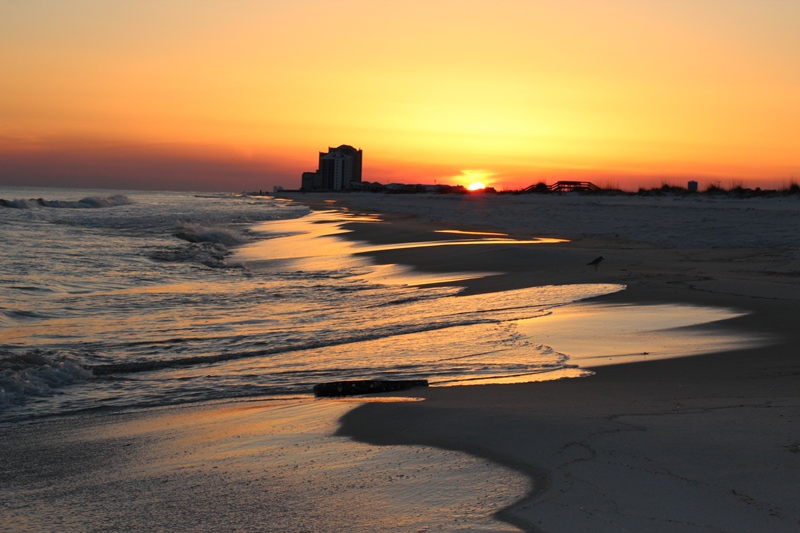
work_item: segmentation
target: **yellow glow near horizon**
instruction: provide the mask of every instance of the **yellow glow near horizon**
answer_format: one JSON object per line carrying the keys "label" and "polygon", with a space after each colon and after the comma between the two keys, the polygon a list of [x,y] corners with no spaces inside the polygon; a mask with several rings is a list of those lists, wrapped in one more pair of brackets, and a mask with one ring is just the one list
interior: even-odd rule
{"label": "yellow glow near horizon", "polygon": [[[483,183],[503,189],[566,176],[607,182],[666,181],[702,176],[717,179],[797,179],[800,174],[800,31],[800,3],[722,0],[658,2],[567,0],[563,2],[459,1],[385,3],[360,0],[225,3],[166,0],[158,3],[79,0],[70,3],[0,2],[0,64],[5,72],[0,110],[0,170],[0,178],[96,172],[110,180],[158,168],[191,176],[202,169],[224,189],[232,186],[232,177],[297,187],[301,171],[315,169],[317,151],[347,143],[364,149],[364,180],[418,183]],[[488,177],[469,176],[464,168],[481,169]]]}
{"label": "yellow glow near horizon", "polygon": [[466,185],[468,190],[474,190],[483,189],[486,187],[485,183],[491,183],[495,173],[493,172],[481,169],[468,169],[461,171],[461,174],[453,178],[452,181],[459,185]]}

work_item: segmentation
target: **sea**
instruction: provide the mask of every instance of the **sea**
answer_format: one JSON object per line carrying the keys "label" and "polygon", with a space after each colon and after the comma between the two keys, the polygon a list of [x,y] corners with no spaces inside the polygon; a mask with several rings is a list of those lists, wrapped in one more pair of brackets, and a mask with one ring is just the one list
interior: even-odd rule
{"label": "sea", "polygon": [[[585,372],[571,365],[567,356],[521,332],[517,321],[549,315],[556,307],[624,289],[615,284],[580,284],[465,295],[457,283],[444,285],[395,265],[378,265],[366,253],[371,245],[346,239],[344,226],[350,222],[372,223],[378,215],[361,217],[332,209],[313,210],[306,206],[267,195],[0,187],[0,424],[9,424],[90,412],[132,410],[238,398],[309,398],[316,383],[358,379],[427,379],[433,387],[514,378],[580,375]],[[439,243],[466,244],[465,236],[454,234]],[[492,245],[491,237],[471,236],[472,241]]]}

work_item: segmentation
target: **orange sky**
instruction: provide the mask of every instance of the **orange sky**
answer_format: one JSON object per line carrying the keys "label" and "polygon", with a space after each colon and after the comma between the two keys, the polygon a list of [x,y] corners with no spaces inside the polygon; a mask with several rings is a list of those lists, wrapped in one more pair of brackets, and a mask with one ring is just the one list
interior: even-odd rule
{"label": "orange sky", "polygon": [[35,0],[0,2],[0,185],[55,185],[220,190],[268,189],[275,185],[298,188],[302,171],[316,170],[318,151],[344,143],[363,148],[365,181],[464,184],[476,177],[502,190],[569,178],[632,189],[665,183],[684,184],[689,177],[724,185],[783,186],[800,179],[800,3],[787,0],[560,0],[424,1],[382,2],[354,0],[190,1]]}

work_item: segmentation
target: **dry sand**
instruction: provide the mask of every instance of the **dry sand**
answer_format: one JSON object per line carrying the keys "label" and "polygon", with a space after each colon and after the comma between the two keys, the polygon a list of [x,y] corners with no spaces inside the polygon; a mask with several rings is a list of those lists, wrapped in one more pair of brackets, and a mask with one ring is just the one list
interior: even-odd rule
{"label": "dry sand", "polygon": [[[421,269],[502,271],[507,274],[465,282],[471,291],[506,289],[521,285],[593,281],[624,283],[629,289],[597,300],[603,305],[675,303],[733,309],[749,313],[713,324],[715,331],[761,339],[762,344],[702,356],[596,367],[593,377],[541,383],[431,389],[412,393],[426,398],[424,402],[367,404],[344,415],[339,433],[371,444],[418,444],[465,451],[525,471],[534,479],[531,492],[501,516],[529,530],[555,532],[602,531],[800,531],[800,338],[800,263],[798,259],[800,208],[796,200],[741,201],[669,198],[533,197],[446,198],[426,196],[393,198],[365,195],[342,195],[336,203],[356,211],[383,211],[394,229],[389,233],[379,225],[352,225],[351,238],[382,242],[446,227],[501,231],[520,237],[569,237],[574,241],[555,247],[431,248],[423,255],[410,251],[375,252],[378,261],[410,263]],[[599,254],[606,258],[596,272],[585,264]],[[609,341],[599,334],[598,344]]]}

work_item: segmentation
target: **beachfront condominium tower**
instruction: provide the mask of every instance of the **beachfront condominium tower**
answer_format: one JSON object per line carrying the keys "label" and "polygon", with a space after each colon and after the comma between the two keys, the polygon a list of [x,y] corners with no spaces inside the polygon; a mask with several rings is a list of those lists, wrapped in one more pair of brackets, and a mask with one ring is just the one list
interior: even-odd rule
{"label": "beachfront condominium tower", "polygon": [[302,184],[303,190],[344,190],[352,188],[353,184],[362,182],[362,150],[358,150],[348,145],[342,145],[337,148],[329,147],[328,152],[319,152],[319,166],[316,173],[304,173]]}

